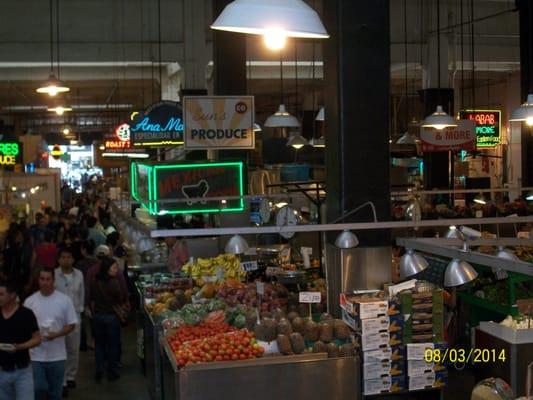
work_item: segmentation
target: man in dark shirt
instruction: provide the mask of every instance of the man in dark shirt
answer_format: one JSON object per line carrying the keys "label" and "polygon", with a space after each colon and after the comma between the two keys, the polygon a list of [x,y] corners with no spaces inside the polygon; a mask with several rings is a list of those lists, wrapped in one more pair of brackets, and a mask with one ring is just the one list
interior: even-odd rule
{"label": "man in dark shirt", "polygon": [[36,318],[32,311],[18,304],[15,284],[5,281],[0,281],[0,399],[27,400],[34,400],[33,376],[30,362],[29,349],[37,346],[42,342]]}

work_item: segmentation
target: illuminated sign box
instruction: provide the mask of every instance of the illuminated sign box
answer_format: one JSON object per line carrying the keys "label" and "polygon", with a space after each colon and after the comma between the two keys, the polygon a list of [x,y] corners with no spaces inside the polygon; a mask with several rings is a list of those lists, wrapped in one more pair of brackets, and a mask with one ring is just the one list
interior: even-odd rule
{"label": "illuminated sign box", "polygon": [[129,123],[130,129],[131,141],[134,147],[153,147],[183,144],[183,134],[184,128],[181,104],[170,101],[164,101],[150,106],[145,112],[136,114]]}
{"label": "illuminated sign box", "polygon": [[12,141],[2,141],[0,144],[0,167],[7,167],[7,168],[15,166],[17,164],[23,164],[23,157],[22,144],[18,142]]}
{"label": "illuminated sign box", "polygon": [[[243,197],[245,188],[244,162],[227,162],[150,165],[132,162],[131,171],[132,197],[153,215],[208,213],[233,212],[241,212],[245,209],[244,199],[230,199],[230,197]],[[178,200],[174,202],[155,203],[162,200]],[[221,198],[216,200],[206,200],[209,198]]]}
{"label": "illuminated sign box", "polygon": [[492,147],[501,144],[501,111],[497,110],[464,110],[459,112],[460,119],[467,119],[475,121],[476,125],[477,148]]}

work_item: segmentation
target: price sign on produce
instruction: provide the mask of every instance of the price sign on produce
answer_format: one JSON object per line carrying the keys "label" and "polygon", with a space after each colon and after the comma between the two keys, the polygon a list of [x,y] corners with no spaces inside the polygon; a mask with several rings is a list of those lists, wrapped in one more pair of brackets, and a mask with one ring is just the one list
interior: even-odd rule
{"label": "price sign on produce", "polygon": [[300,292],[299,295],[299,302],[302,303],[320,303],[321,301],[321,293],[319,292]]}
{"label": "price sign on produce", "polygon": [[250,261],[246,262],[241,262],[241,267],[242,271],[247,272],[249,272],[254,271],[258,269],[258,265],[257,261]]}

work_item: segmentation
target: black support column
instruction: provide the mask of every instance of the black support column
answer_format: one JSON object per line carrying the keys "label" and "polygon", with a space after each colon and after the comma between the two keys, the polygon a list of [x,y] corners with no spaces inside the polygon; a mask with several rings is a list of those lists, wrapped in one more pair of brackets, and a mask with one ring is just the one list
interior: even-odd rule
{"label": "black support column", "polygon": [[[324,21],[331,38],[324,40],[325,122],[326,138],[327,194],[328,221],[332,221],[366,201],[371,201],[375,204],[379,221],[390,220],[390,164],[389,141],[389,85],[390,73],[389,0],[326,0],[324,4]],[[390,235],[381,231],[357,232],[362,246],[390,246]],[[370,209],[366,208],[346,219],[345,222],[372,221]]]}
{"label": "black support column", "polygon": [[[521,90],[521,103],[524,102],[529,94],[533,93],[533,5],[530,0],[517,0],[517,5],[519,10],[520,28]],[[522,186],[533,186],[533,129],[522,123],[521,137],[522,149]]]}

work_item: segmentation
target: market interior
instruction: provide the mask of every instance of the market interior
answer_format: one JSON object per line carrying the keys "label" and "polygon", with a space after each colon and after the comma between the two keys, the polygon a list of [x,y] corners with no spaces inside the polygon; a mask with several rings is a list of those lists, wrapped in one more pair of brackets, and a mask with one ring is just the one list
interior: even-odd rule
{"label": "market interior", "polygon": [[0,15],[0,331],[0,400],[116,399],[165,400],[248,399],[413,399],[496,400],[533,399],[533,4],[526,0],[93,0],[6,0]]}

